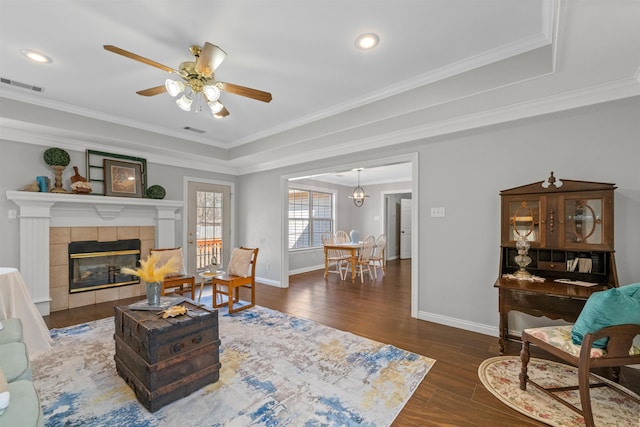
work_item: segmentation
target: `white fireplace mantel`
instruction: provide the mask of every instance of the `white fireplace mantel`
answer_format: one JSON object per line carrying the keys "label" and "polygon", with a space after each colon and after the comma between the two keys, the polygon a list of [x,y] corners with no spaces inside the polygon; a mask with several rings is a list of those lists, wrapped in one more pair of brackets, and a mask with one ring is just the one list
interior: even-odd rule
{"label": "white fireplace mantel", "polygon": [[15,191],[6,191],[7,199],[14,202],[19,207],[20,261],[20,269],[34,301],[42,315],[48,315],[50,311],[49,280],[49,227],[118,226],[154,226],[156,230],[156,247],[175,247],[176,222],[179,218],[179,211],[185,204],[180,201],[84,195]]}

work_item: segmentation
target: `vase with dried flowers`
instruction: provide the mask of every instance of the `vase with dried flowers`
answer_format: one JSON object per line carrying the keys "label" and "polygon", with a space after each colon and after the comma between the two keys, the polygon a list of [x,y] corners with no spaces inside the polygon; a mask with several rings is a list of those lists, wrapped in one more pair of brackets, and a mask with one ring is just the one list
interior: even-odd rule
{"label": "vase with dried flowers", "polygon": [[159,254],[151,254],[146,260],[140,260],[140,267],[134,270],[126,267],[121,269],[122,273],[138,276],[146,283],[146,291],[148,304],[151,306],[158,306],[160,302],[162,283],[166,276],[178,272],[182,267],[178,258],[174,257],[167,262],[159,265]]}

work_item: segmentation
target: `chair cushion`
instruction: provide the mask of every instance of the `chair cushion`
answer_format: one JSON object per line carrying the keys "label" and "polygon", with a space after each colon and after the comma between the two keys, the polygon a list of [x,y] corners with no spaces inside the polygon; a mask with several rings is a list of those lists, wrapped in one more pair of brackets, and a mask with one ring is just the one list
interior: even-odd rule
{"label": "chair cushion", "polygon": [[[554,326],[534,328],[525,329],[523,332],[544,342],[576,357],[580,357],[581,346],[573,343],[571,336],[573,325],[567,325],[565,326]],[[599,348],[592,348],[590,354],[590,358],[601,358],[606,355],[606,351]]]}
{"label": "chair cushion", "polygon": [[20,341],[11,343],[0,345],[0,365],[8,382],[11,382],[19,380],[32,380],[32,373],[27,351],[26,345]]}
{"label": "chair cushion", "polygon": [[176,277],[185,275],[184,267],[183,252],[180,246],[179,248],[157,249],[151,249],[149,254],[157,254],[158,258],[157,267],[164,265],[170,260],[176,256],[180,270],[174,273],[169,274],[165,277]]}
{"label": "chair cushion", "polygon": [[11,382],[8,386],[11,396],[11,401],[4,413],[0,418],[0,427],[31,426],[36,427],[40,427],[44,425],[42,414],[41,405],[37,392],[32,382],[23,380]]}
{"label": "chair cushion", "polygon": [[12,318],[8,319],[2,319],[3,328],[0,332],[0,345],[13,342],[23,342],[23,332],[21,320],[18,318]]}
{"label": "chair cushion", "polygon": [[251,262],[253,251],[251,250],[236,248],[234,248],[228,265],[227,272],[230,275],[238,276],[243,277],[248,277],[252,274],[249,270]]}
{"label": "chair cushion", "polygon": [[[618,288],[614,288],[604,291],[596,292],[590,296],[574,325],[572,331],[572,340],[574,344],[581,345],[584,335],[595,332],[605,327],[626,324],[640,324],[640,283],[636,283]],[[608,338],[606,337],[595,341],[592,346],[598,348],[606,348]]]}

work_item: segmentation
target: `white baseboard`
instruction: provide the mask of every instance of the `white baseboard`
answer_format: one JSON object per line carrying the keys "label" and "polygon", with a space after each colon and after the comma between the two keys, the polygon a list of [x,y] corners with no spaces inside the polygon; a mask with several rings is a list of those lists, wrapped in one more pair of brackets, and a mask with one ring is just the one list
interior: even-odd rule
{"label": "white baseboard", "polygon": [[450,317],[428,312],[420,311],[418,313],[418,319],[429,321],[431,322],[479,333],[486,335],[497,337],[499,336],[499,331],[497,326],[493,325],[486,325]]}
{"label": "white baseboard", "polygon": [[260,282],[259,283],[268,285],[276,287],[282,287],[280,281],[277,281],[269,279],[264,278],[256,277],[256,282]]}
{"label": "white baseboard", "polygon": [[324,269],[324,264],[320,265],[314,266],[311,266],[302,268],[289,271],[289,275],[293,275],[298,274],[309,272],[311,271],[322,270]]}

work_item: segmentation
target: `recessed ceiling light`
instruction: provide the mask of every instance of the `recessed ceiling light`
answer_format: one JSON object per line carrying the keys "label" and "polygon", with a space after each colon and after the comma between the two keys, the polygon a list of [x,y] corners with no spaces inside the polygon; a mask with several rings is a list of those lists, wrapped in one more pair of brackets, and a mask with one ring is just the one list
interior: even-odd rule
{"label": "recessed ceiling light", "polygon": [[361,35],[357,37],[355,43],[358,48],[363,49],[370,49],[375,47],[379,42],[379,35],[372,33],[367,33]]}
{"label": "recessed ceiling light", "polygon": [[20,53],[29,59],[35,62],[42,63],[51,63],[52,59],[45,55],[41,53],[31,50],[25,49],[21,49]]}

